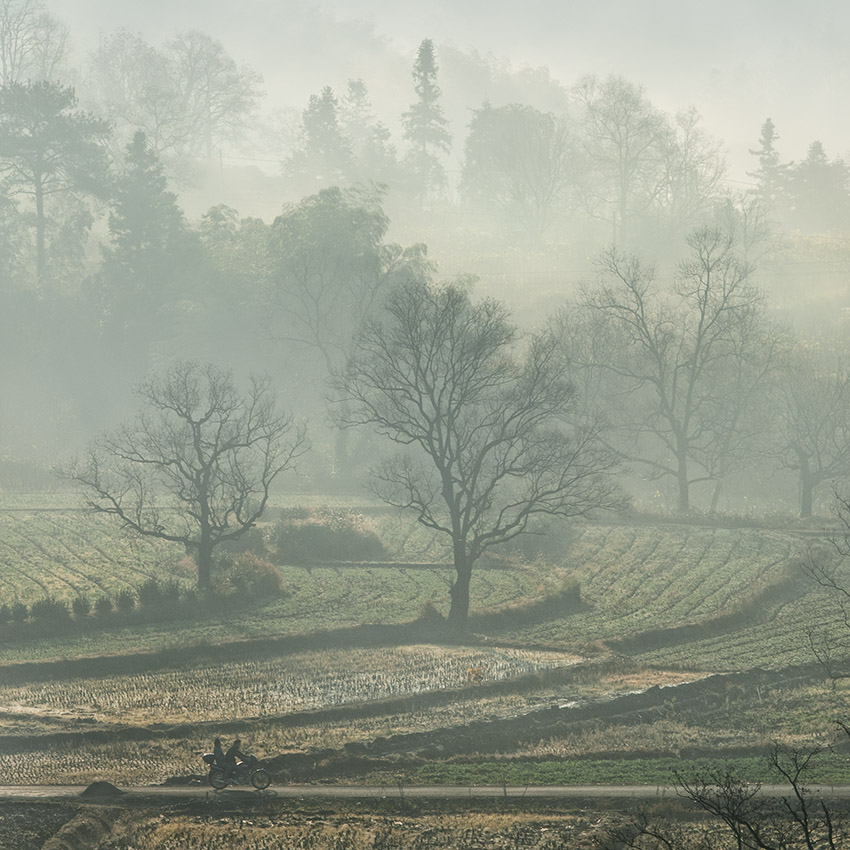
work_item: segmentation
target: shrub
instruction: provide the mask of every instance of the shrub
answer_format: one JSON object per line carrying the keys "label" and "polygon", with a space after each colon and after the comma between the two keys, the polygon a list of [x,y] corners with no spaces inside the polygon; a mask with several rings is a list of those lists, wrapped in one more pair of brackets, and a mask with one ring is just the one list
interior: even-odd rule
{"label": "shrub", "polygon": [[220,567],[217,579],[217,591],[223,596],[241,595],[256,599],[280,597],[281,589],[281,575],[277,568],[266,559],[249,551],[238,555],[230,565]]}
{"label": "shrub", "polygon": [[240,535],[236,540],[224,541],[217,547],[219,554],[225,556],[229,555],[234,556],[249,551],[262,555],[267,554],[267,548],[265,538],[262,531],[255,527]]}
{"label": "shrub", "polygon": [[161,595],[163,602],[172,607],[180,603],[182,589],[180,583],[176,580],[172,580],[161,582],[160,589]]}
{"label": "shrub", "polygon": [[9,622],[12,618],[12,613],[11,608],[8,604],[0,605],[0,624],[4,624]]}
{"label": "shrub", "polygon": [[416,620],[417,623],[425,625],[440,625],[445,623],[445,617],[436,607],[433,601],[429,600],[424,603]]}
{"label": "shrub", "polygon": [[59,623],[68,619],[70,615],[69,607],[66,602],[62,600],[57,600],[49,597],[44,599],[38,600],[31,605],[30,610],[30,617],[35,621],[50,623]]}
{"label": "shrub", "polygon": [[324,510],[311,512],[305,517],[289,512],[282,516],[275,529],[275,538],[278,563],[300,564],[327,561],[369,561],[384,560],[388,557],[385,548],[375,532],[369,519],[361,514],[346,510]]}
{"label": "shrub", "polygon": [[144,608],[153,608],[159,606],[162,601],[162,592],[159,582],[154,578],[150,578],[137,588],[137,595],[140,606]]}
{"label": "shrub", "polygon": [[91,611],[91,603],[87,596],[77,596],[72,602],[72,609],[74,616],[78,619],[83,619],[89,615]]}
{"label": "shrub", "polygon": [[132,590],[124,589],[117,594],[116,601],[116,606],[119,611],[123,613],[128,613],[134,608],[136,600],[136,595]]}
{"label": "shrub", "polygon": [[17,601],[10,606],[10,618],[12,622],[22,622],[26,620],[29,613],[26,605],[19,601]]}
{"label": "shrub", "polygon": [[107,617],[113,612],[113,604],[111,599],[105,596],[101,596],[96,600],[94,608],[96,616],[103,618]]}

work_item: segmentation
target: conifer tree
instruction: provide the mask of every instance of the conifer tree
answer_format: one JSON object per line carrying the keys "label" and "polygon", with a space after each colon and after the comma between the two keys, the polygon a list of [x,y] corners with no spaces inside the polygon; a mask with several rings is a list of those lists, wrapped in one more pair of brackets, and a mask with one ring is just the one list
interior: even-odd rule
{"label": "conifer tree", "polygon": [[112,332],[120,334],[129,355],[139,358],[164,327],[164,317],[172,315],[174,305],[186,297],[197,274],[198,262],[198,240],[188,227],[174,193],[168,190],[166,177],[159,157],[142,131],[137,131],[126,149],[123,171],[116,179],[109,218],[111,244],[104,249],[104,259],[100,278],[103,304]]}
{"label": "conifer tree", "polygon": [[750,149],[749,153],[757,158],[759,164],[757,169],[747,174],[756,180],[757,186],[756,192],[761,198],[768,210],[778,214],[780,205],[785,196],[788,166],[780,161],[779,153],[776,148],[776,143],[780,137],[771,118],[767,118],[763,124],[761,130],[758,149]]}
{"label": "conifer tree", "polygon": [[440,102],[441,90],[437,82],[437,66],[433,42],[429,38],[421,41],[413,71],[413,78],[417,100],[402,117],[405,138],[410,144],[408,163],[415,177],[417,194],[422,202],[429,192],[443,188],[446,182],[446,174],[438,155],[450,153],[452,139]]}

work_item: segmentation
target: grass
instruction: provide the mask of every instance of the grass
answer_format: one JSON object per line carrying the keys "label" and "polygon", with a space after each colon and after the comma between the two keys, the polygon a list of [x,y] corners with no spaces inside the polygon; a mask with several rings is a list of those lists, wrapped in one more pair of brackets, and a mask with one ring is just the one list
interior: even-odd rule
{"label": "grass", "polygon": [[[597,759],[592,758],[551,761],[479,761],[467,763],[450,762],[426,764],[406,774],[393,776],[394,784],[504,785],[676,785],[676,773],[685,778],[710,771],[730,769],[744,781],[765,784],[777,781],[764,756],[753,757],[684,759],[672,757],[656,757]],[[844,755],[829,753],[822,755],[807,777],[809,782],[831,785],[846,784],[850,778],[850,759]],[[374,780],[389,780],[388,776],[374,776]]]}

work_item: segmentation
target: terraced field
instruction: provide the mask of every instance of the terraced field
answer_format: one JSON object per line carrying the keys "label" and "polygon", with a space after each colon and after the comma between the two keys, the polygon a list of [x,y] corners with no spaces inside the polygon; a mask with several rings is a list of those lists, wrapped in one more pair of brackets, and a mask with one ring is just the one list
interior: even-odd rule
{"label": "terraced field", "polygon": [[[264,757],[289,750],[344,750],[347,743],[368,746],[371,740],[525,716],[538,710],[581,705],[649,687],[699,679],[708,672],[809,661],[805,629],[830,621],[829,605],[801,577],[802,544],[789,535],[771,531],[696,528],[678,525],[641,527],[592,525],[573,529],[560,555],[530,562],[506,559],[475,572],[472,588],[474,633],[465,645],[441,645],[439,627],[432,625],[432,643],[423,643],[421,634],[398,646],[348,646],[343,630],[370,624],[399,626],[417,619],[427,604],[445,613],[452,569],[398,564],[281,567],[285,594],[256,610],[161,623],[112,624],[86,632],[12,641],[0,648],[0,684],[3,664],[51,659],[85,659],[63,674],[60,667],[0,685],[0,710],[9,738],[0,740],[0,767],[14,782],[153,781],[199,769],[195,762],[221,724],[240,734]],[[8,599],[110,594],[151,577],[190,579],[175,548],[134,542],[97,517],[65,511],[0,514],[1,593]],[[751,747],[763,733],[727,731],[724,721],[709,734],[693,723],[663,715],[623,736],[623,741],[670,741],[668,749],[702,740]],[[611,744],[610,729],[589,725],[567,740],[532,739],[509,757],[537,758],[546,753],[589,756]],[[441,547],[391,521],[399,555],[412,562],[417,552],[436,557]],[[573,580],[581,586],[582,606],[558,608],[559,592]],[[109,655],[141,658],[119,671],[101,672],[99,658]],[[244,662],[216,652],[217,644],[244,640]],[[309,634],[328,648],[304,650]],[[253,657],[256,638],[266,639]],[[336,706],[355,713],[336,716]],[[297,650],[286,642],[300,635]]]}
{"label": "terraced field", "polygon": [[804,553],[802,545],[790,536],[766,531],[693,528],[678,526],[624,527],[587,526],[569,549],[561,563],[577,577],[587,609],[570,617],[541,623],[503,635],[503,639],[525,644],[560,646],[617,638],[627,645],[629,638],[650,631],[703,623],[721,616],[734,614],[772,590],[777,592],[801,578],[799,566]]}
{"label": "terraced field", "polygon": [[82,595],[94,598],[101,596],[113,597],[122,590],[135,588],[149,578],[165,579],[177,576],[189,580],[190,576],[178,566],[184,552],[181,547],[159,541],[145,540],[123,533],[114,522],[81,511],[65,510],[18,511],[0,512],[0,598],[6,603],[19,601],[28,604],[46,597],[69,600]]}

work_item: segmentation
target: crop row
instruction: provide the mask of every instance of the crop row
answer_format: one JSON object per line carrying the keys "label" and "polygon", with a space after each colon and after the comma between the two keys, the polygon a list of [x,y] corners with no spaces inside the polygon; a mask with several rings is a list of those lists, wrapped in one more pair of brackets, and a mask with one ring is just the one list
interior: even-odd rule
{"label": "crop row", "polygon": [[511,640],[555,645],[627,637],[644,631],[701,622],[710,617],[732,612],[763,589],[780,582],[788,575],[789,565],[799,553],[795,542],[779,534],[749,530],[699,529],[678,527],[614,528],[590,526],[566,555],[563,563],[578,579],[587,610],[567,618],[536,625],[511,634]]}
{"label": "crop row", "polygon": [[93,717],[99,720],[143,723],[193,720],[234,720],[248,716],[279,715],[294,711],[410,695],[492,681],[576,663],[578,659],[570,655],[513,650],[446,649],[434,646],[409,646],[397,648],[311,652],[269,660],[189,667],[137,674],[41,683],[17,687],[0,687],[0,703],[6,710]]}
{"label": "crop row", "polygon": [[173,577],[183,552],[180,547],[158,541],[141,540],[123,532],[105,518],[81,512],[40,511],[31,513],[0,513],[0,602],[27,604],[45,598],[70,600],[83,596],[94,598],[116,596],[122,590],[129,590],[151,578],[163,580]]}

